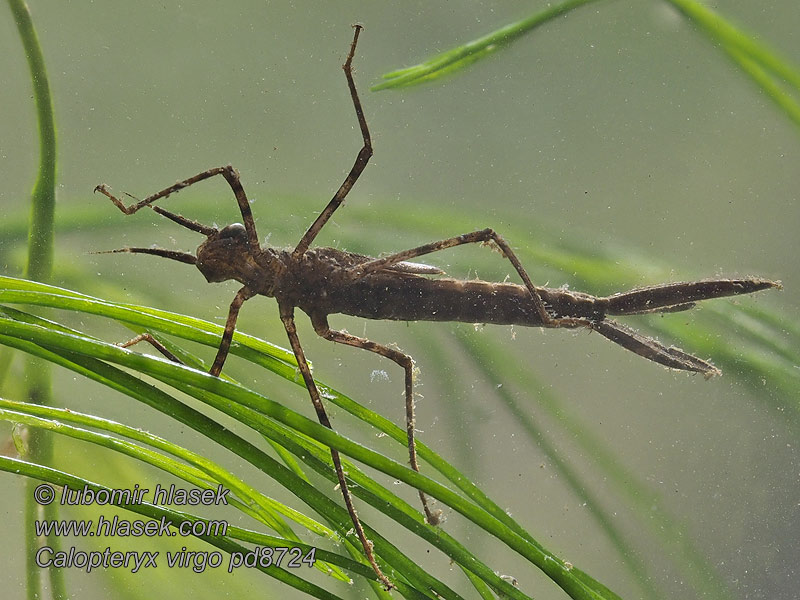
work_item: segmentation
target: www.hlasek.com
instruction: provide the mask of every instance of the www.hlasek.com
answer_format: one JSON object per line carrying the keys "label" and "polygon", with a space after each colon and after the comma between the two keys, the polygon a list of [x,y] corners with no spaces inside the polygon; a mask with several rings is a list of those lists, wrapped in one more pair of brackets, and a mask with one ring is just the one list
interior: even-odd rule
{"label": "www.hlasek.com", "polygon": [[[102,515],[96,520],[35,520],[35,532],[38,537],[53,536],[99,537],[226,536],[229,523],[220,520],[188,519],[176,522],[164,515],[160,520],[127,520],[114,516],[109,519]],[[133,505],[148,504],[189,506],[206,505],[227,505],[229,490],[220,485],[215,489],[184,489],[157,485],[150,496],[150,490],[137,485],[131,489],[98,489],[88,486],[76,489],[65,486],[58,497],[55,486],[44,483],[34,489],[34,500],[41,505],[48,505],[57,500],[59,505]],[[101,551],[82,551],[73,546],[65,550],[56,550],[49,546],[42,546],[35,554],[36,564],[40,567],[75,568],[90,572],[95,569],[124,568],[134,572],[159,566],[159,552],[112,550],[110,546]],[[229,555],[227,569],[229,573],[238,568],[266,568],[272,566],[291,568],[312,567],[315,561],[315,548],[259,546],[247,552],[234,552]],[[184,546],[180,551],[166,552],[161,564],[171,568],[190,568],[197,573],[222,566],[224,556],[220,551],[205,552],[190,551]]]}

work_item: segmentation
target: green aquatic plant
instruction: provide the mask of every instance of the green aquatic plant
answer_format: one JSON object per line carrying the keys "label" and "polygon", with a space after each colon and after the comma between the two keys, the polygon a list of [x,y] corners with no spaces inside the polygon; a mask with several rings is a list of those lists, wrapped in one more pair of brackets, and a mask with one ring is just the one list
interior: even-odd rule
{"label": "green aquatic plant", "polygon": [[[696,0],[667,0],[670,5],[694,24],[700,33],[723,50],[736,66],[751,78],[759,87],[796,125],[800,126],[800,104],[797,99],[800,94],[800,71],[766,44],[736,26],[715,11]],[[373,86],[373,91],[401,88],[433,81],[445,76],[450,76],[512,44],[520,38],[582,6],[599,2],[599,0],[568,0],[561,3],[552,5],[522,20],[505,25],[476,39],[446,51],[415,65],[395,70],[384,74],[382,83]]]}

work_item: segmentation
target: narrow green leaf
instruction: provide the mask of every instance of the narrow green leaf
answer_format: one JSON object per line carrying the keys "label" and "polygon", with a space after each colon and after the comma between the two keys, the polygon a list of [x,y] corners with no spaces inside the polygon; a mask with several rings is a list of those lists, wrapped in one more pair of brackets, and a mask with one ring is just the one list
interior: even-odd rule
{"label": "narrow green leaf", "polygon": [[560,4],[552,6],[517,22],[512,23],[486,35],[438,55],[420,64],[390,72],[383,75],[385,82],[371,87],[372,91],[394,88],[406,87],[433,80],[466,67],[489,55],[501,47],[509,44],[524,34],[567,13],[572,10],[595,0],[569,0]]}

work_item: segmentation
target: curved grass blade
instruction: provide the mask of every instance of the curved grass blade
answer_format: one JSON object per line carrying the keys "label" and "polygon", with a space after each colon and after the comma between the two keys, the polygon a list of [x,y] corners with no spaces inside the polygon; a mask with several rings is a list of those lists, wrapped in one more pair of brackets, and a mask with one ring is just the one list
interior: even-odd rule
{"label": "curved grass blade", "polygon": [[[59,486],[69,486],[74,489],[86,487],[96,492],[103,490],[110,493],[110,488],[59,470],[18,459],[0,456],[0,470],[28,477]],[[195,537],[229,553],[238,552],[246,554],[250,549],[236,542],[238,540],[274,547],[285,546],[288,540],[269,536],[230,526],[227,536],[195,535]],[[255,568],[291,586],[312,597],[324,600],[342,600],[341,598],[299,577],[291,572],[273,565],[266,567],[257,564]],[[157,520],[164,518],[172,522],[175,527],[182,523],[209,522],[198,516],[145,503],[139,504],[120,504],[114,504],[135,513]],[[315,553],[320,559],[340,566],[360,575],[366,575],[364,566],[331,552],[315,548]],[[289,542],[307,551],[311,550],[312,546],[295,542]],[[410,593],[409,597],[421,597]],[[403,587],[402,582],[398,582],[398,587]]]}
{"label": "curved grass blade", "polygon": [[708,7],[694,0],[668,0],[675,8],[699,27],[713,40],[719,43],[735,64],[745,72],[787,116],[800,126],[800,103],[782,89],[776,77],[796,94],[800,94],[800,71],[782,58],[773,50],[738,28]]}
{"label": "curved grass blade", "polygon": [[[129,395],[177,419],[244,458],[292,492],[304,502],[335,525],[339,536],[344,539],[350,526],[349,516],[344,509],[304,480],[297,478],[294,474],[265,454],[211,419],[184,405],[158,389],[148,385],[133,377],[98,360],[68,352],[62,355],[43,348],[52,344],[37,345],[35,336],[10,337],[0,334],[0,342],[33,354],[82,373],[93,379]],[[397,577],[409,571],[420,571],[415,578],[426,581],[425,589],[432,588],[444,598],[458,600],[459,596],[421,571],[418,566],[401,555],[377,534],[371,536],[376,542],[376,547],[395,562],[402,563],[398,571],[392,571]],[[225,402],[230,405],[232,400],[228,398]],[[62,352],[56,343],[55,349]],[[158,359],[150,358],[154,361],[163,362]]]}
{"label": "curved grass blade", "polygon": [[31,15],[24,1],[20,0],[9,0],[9,5],[19,32],[29,66],[37,117],[40,151],[37,179],[32,194],[32,204],[30,226],[28,236],[28,260],[26,268],[26,277],[45,282],[50,279],[52,271],[54,228],[56,165],[56,134],[53,105],[43,54],[33,23]]}
{"label": "curved grass blade", "polygon": [[[459,512],[503,541],[511,548],[536,565],[576,598],[595,597],[570,571],[563,562],[534,542],[522,537],[482,510],[436,482],[355,443],[245,388],[159,359],[141,356],[113,346],[107,346],[91,340],[50,332],[42,328],[0,319],[0,330],[7,335],[31,341],[41,346],[61,349],[119,363],[155,377],[169,384],[188,385],[194,388],[217,394],[269,416],[329,446],[336,447],[344,453],[430,494]],[[405,564],[405,568],[414,568],[390,544],[375,532],[370,531],[369,536],[376,541],[376,549],[386,557]],[[265,433],[256,423],[248,424]]]}
{"label": "curved grass blade", "polygon": [[[423,585],[422,590],[431,587],[438,590],[442,597],[447,598],[457,598],[459,597],[435,582],[424,576],[420,579],[419,575],[411,578],[421,581]],[[272,470],[264,468],[263,464],[253,463],[257,466],[260,466],[265,472],[290,489],[293,489],[291,485],[287,485],[291,482],[291,477],[287,477],[285,472],[278,471],[276,475],[274,472],[276,466],[272,465]],[[173,404],[181,405],[164,394],[158,394],[157,398],[147,402],[152,406],[156,407],[162,410],[165,408],[169,409],[170,407],[168,400],[172,400]],[[343,510],[336,507],[340,512],[338,522],[340,535],[344,535],[350,526],[349,521]],[[231,415],[248,424],[248,419],[242,417],[242,409],[236,410],[236,405],[231,405],[230,400],[222,399],[224,405],[229,407]],[[34,345],[29,342],[17,340],[10,340],[0,336],[0,340],[13,345],[23,350],[28,349]],[[270,422],[253,411],[250,415],[251,422],[255,416],[257,420],[256,426],[268,427]],[[509,588],[504,590],[511,597],[523,599],[527,597],[512,588]],[[487,569],[484,573],[484,575],[498,580],[493,582],[502,588],[506,584],[497,578],[494,573]],[[193,394],[200,399],[208,400],[209,395],[198,394],[197,390],[185,388],[178,388]],[[206,434],[213,439],[222,439],[219,434],[219,431],[205,431]],[[180,419],[196,429],[201,430],[189,420],[185,419]],[[59,357],[55,356],[53,361],[59,362],[65,366],[69,366],[64,360],[58,361]],[[39,356],[46,356],[46,352],[37,346],[34,347],[39,349]],[[109,375],[109,369],[114,370],[112,368],[100,363],[105,369],[106,375]],[[319,512],[319,505],[312,502],[310,506]],[[172,414],[177,414],[173,405],[172,410],[165,411]],[[465,558],[468,562],[475,559],[469,555]],[[381,545],[376,538],[376,548],[381,549]],[[330,518],[330,514],[325,512],[323,507],[322,513]],[[142,384],[139,381],[134,379],[131,383]],[[225,406],[217,405],[217,408],[225,409]],[[387,498],[384,498],[381,503],[382,506]],[[308,485],[304,479],[302,484]],[[325,501],[331,502],[326,496]],[[297,493],[298,497],[302,497],[300,493]],[[119,375],[126,375],[123,373],[119,372]],[[83,373],[91,376],[91,373]],[[124,388],[119,390],[125,392]],[[228,443],[225,447],[230,447]],[[264,457],[261,458],[263,463]],[[99,380],[95,375],[95,379]],[[305,498],[300,498],[305,501]],[[99,370],[103,370],[101,367]],[[302,450],[305,452],[308,450]],[[421,517],[418,519],[421,521]]]}
{"label": "curved grass blade", "polygon": [[[29,9],[24,0],[9,0],[9,6],[18,30],[29,68],[36,112],[39,137],[39,163],[36,181],[31,196],[31,208],[28,232],[28,251],[25,271],[26,277],[42,281],[48,281],[52,275],[54,247],[54,225],[56,170],[56,131],[52,98],[43,54]],[[52,404],[51,378],[48,365],[28,356],[25,366],[26,395],[29,400],[44,404]],[[38,598],[43,594],[42,572],[31,558],[35,552],[37,541],[29,535],[26,539],[26,590],[29,598]],[[36,430],[29,434],[29,451],[35,460],[50,461],[53,450],[51,438],[41,436]],[[53,597],[57,600],[68,597],[62,570],[54,569],[48,573]],[[32,489],[28,488],[25,495],[25,520],[28,525],[34,520],[34,513],[40,510],[32,502]],[[4,380],[11,356],[0,356],[0,362],[7,366],[0,367],[0,381]],[[47,517],[57,518],[57,506],[50,505],[42,508]],[[56,548],[61,543],[57,538],[48,536],[47,541]]]}
{"label": "curved grass blade", "polygon": [[548,8],[522,20],[510,24],[463,45],[438,55],[420,64],[386,73],[382,76],[386,81],[371,87],[372,91],[405,87],[437,79],[442,76],[464,68],[485,57],[501,47],[509,44],[524,34],[580,6],[596,0],[570,0]]}
{"label": "curved grass blade", "polygon": [[[794,94],[800,94],[800,71],[752,36],[748,35],[708,7],[694,0],[667,0],[670,4],[699,27],[710,38],[721,46],[737,66],[746,73],[787,116],[800,126],[800,102],[781,88],[781,83],[787,85]],[[372,91],[407,87],[435,80],[463,69],[508,45],[522,35],[592,0],[571,0],[549,8],[520,21],[512,23],[472,41],[435,56],[420,64],[385,73],[382,77],[385,81],[372,87]]]}
{"label": "curved grass blade", "polygon": [[[0,399],[0,419],[48,430],[105,447],[150,464],[197,487],[214,490],[219,483],[236,494],[229,499],[229,503],[275,531],[287,541],[296,542],[301,541],[279,514],[289,514],[297,522],[316,534],[331,538],[335,535],[333,531],[259,492],[242,480],[212,461],[167,440],[136,428],[98,417],[69,410]],[[350,580],[336,568],[318,561],[315,566],[323,572],[344,581]],[[120,439],[108,434],[115,434],[156,448],[181,460],[176,460],[137,444]],[[94,428],[108,433],[101,434],[74,426],[78,424]]]}

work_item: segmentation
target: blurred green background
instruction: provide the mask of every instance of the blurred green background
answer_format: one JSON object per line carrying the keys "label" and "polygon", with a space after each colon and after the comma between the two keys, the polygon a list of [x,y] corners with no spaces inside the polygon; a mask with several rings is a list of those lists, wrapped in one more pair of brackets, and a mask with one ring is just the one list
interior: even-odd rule
{"label": "blurred green background", "polygon": [[[382,74],[458,45],[541,8],[541,3],[515,2],[292,3],[30,2],[54,93],[59,143],[56,284],[102,297],[144,303],[222,322],[236,286],[209,286],[194,269],[148,257],[90,255],[92,251],[136,244],[193,249],[200,241],[146,211],[127,218],[91,190],[100,182],[141,197],[210,167],[230,163],[240,170],[262,236],[278,247],[294,243],[337,188],[361,144],[341,68],[356,21],[365,26],[354,65],[376,154],[343,208],[317,242],[377,255],[491,225],[519,249],[544,241],[667,265],[667,280],[752,274],[783,280],[787,290],[740,301],[791,316],[797,314],[800,131],[723,54],[664,2],[591,3],[455,77],[405,91],[368,92]],[[666,371],[591,334],[502,328],[367,322],[338,317],[331,324],[408,350],[420,368],[419,436],[469,475],[542,542],[628,599],[646,594],[592,517],[593,508],[577,495],[497,396],[507,392],[576,469],[648,568],[644,578],[665,597],[694,597],[696,591],[676,564],[682,559],[657,541],[571,436],[537,404],[537,394],[504,373],[511,361],[542,380],[578,423],[592,430],[653,495],[681,528],[666,535],[691,541],[725,581],[732,598],[793,598],[800,583],[797,417],[779,407],[793,403],[764,381],[763,389],[741,383],[732,371],[713,381]],[[24,228],[38,150],[28,71],[6,4],[0,8],[0,233],[0,262],[6,275],[20,275],[24,254]],[[318,377],[399,423],[402,418],[402,377],[393,364],[318,340],[302,316],[299,330]],[[795,3],[720,0],[714,8],[798,64],[800,16]],[[181,590],[199,599],[286,589],[259,574],[186,574],[165,570],[160,581],[139,576],[131,598]],[[122,398],[56,370],[56,395],[77,410],[91,411],[182,440],[183,431]],[[20,480],[5,474],[0,491],[3,514],[3,597],[24,598]],[[185,215],[220,224],[238,220],[235,201],[220,180],[169,200]],[[562,592],[499,544],[472,540],[492,567],[517,578],[523,590],[538,598],[562,598]],[[491,252],[470,247],[429,259],[455,276],[502,280],[512,269]],[[274,301],[255,298],[242,311],[240,329],[285,346]],[[80,597],[123,597],[121,574],[68,575]],[[502,350],[478,368],[457,341],[464,336],[484,336]],[[525,261],[534,282],[555,287],[571,281],[572,273]],[[78,316],[67,318],[110,341],[125,339],[127,332]],[[311,414],[301,390],[279,385],[271,394]],[[79,464],[84,448],[59,441],[60,458]],[[102,462],[87,472],[99,481],[124,475]],[[468,526],[454,516],[445,526],[470,542]],[[231,362],[231,372],[248,384],[262,377]],[[359,428],[342,417],[336,427],[359,440]],[[436,555],[430,568],[447,577],[448,561]],[[360,438],[402,460],[403,450]],[[692,312],[666,317],[692,326]],[[449,581],[459,590],[464,578],[454,571]],[[3,393],[15,398],[13,381]]]}

